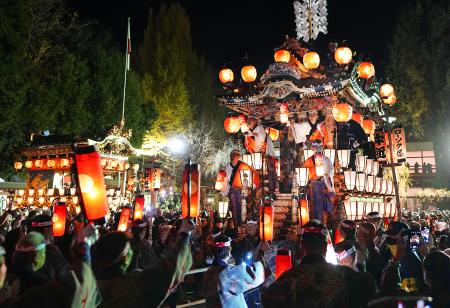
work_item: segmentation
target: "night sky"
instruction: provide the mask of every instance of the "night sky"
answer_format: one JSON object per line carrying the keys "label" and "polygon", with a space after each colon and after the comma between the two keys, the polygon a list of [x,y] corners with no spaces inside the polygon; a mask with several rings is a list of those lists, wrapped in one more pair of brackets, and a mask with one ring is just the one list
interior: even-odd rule
{"label": "night sky", "polygon": [[[237,66],[246,54],[259,71],[265,70],[273,60],[273,50],[283,42],[285,35],[295,36],[295,19],[292,0],[265,1],[243,0],[214,1],[198,0],[179,1],[186,8],[191,20],[191,27],[194,46],[218,71],[224,63],[231,62]],[[368,56],[381,71],[385,62],[396,16],[398,12],[409,0],[328,0],[328,35],[320,34],[317,40],[309,47],[323,55],[330,40],[347,40],[349,46],[363,55]],[[131,17],[132,43],[135,50],[142,38],[149,8],[152,7],[157,10],[160,4],[168,1],[148,0],[113,1],[97,0],[69,0],[70,6],[75,9],[83,20],[97,20],[100,26],[111,32],[117,44],[125,44],[127,17]]]}

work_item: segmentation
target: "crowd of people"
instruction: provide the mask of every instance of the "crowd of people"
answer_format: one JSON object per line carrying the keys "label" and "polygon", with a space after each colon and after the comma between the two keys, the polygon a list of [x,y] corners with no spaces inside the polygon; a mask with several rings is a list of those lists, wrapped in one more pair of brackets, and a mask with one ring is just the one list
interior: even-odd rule
{"label": "crowd of people", "polygon": [[[267,242],[260,239],[258,220],[248,220],[242,223],[246,232],[236,233],[232,217],[220,218],[218,213],[204,211],[196,221],[181,218],[179,213],[162,213],[157,210],[130,224],[129,232],[117,232],[120,213],[112,213],[107,223],[95,226],[84,222],[81,215],[67,218],[65,236],[54,237],[51,212],[40,210],[16,209],[4,212],[0,217],[0,307],[173,307],[186,297],[187,289],[205,300],[206,307],[274,307],[278,305],[293,307],[394,307],[408,306],[408,302],[415,301],[413,307],[450,307],[450,264],[449,211],[404,211],[399,220],[387,222],[376,212],[368,213],[362,222],[343,220],[339,227],[340,239],[320,221],[312,220],[302,226],[297,242]],[[292,267],[276,278],[276,249],[292,249]],[[338,264],[329,263],[326,257],[330,247],[330,238],[334,241],[334,253]],[[185,275],[190,269],[205,269],[194,275]]]}

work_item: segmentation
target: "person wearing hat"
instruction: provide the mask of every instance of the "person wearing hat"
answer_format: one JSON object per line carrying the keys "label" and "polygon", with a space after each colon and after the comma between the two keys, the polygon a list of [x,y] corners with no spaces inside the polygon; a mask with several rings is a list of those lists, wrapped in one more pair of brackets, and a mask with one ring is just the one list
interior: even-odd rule
{"label": "person wearing hat", "polygon": [[408,293],[419,293],[423,290],[424,286],[422,262],[415,249],[410,248],[410,228],[406,223],[398,221],[393,221],[389,226],[382,240],[380,252],[385,261],[389,261],[388,266],[384,269],[382,277],[381,286],[382,293],[386,295],[393,295],[397,294],[395,290],[398,290],[396,278],[399,274],[401,286],[402,290]]}
{"label": "person wearing hat", "polygon": [[[310,143],[315,153],[305,161],[303,167],[308,168],[309,172],[310,187],[309,192],[312,207],[310,211],[312,213],[311,217],[324,222],[326,218],[332,214],[333,208],[333,204],[335,195],[333,182],[334,168],[333,164],[327,156],[323,155],[323,147],[321,141],[317,141]],[[324,212],[328,215],[324,219]]]}
{"label": "person wearing hat", "polygon": [[155,264],[149,264],[144,270],[127,273],[133,256],[133,250],[130,243],[132,237],[124,232],[111,232],[99,239],[93,247],[93,262],[98,285],[102,298],[101,307],[109,308],[118,307],[124,308],[131,307],[139,307],[143,305],[147,307],[159,307],[176,288],[192,265],[192,258],[190,246],[190,234],[195,227],[193,222],[189,219],[184,219],[178,232],[177,242],[167,258]]}
{"label": "person wearing hat", "polygon": [[241,170],[252,170],[253,183],[253,187],[259,187],[259,176],[257,172],[253,170],[253,168],[244,162],[240,161],[241,153],[237,150],[233,150],[230,154],[230,163],[226,165],[225,172],[226,170],[226,179],[225,183],[222,188],[221,192],[222,196],[228,196],[229,200],[229,206],[231,210],[232,214],[233,224],[235,229],[235,233],[239,232],[237,228],[241,226],[242,220],[242,190],[246,184],[245,179],[241,179]]}
{"label": "person wearing hat", "polygon": [[45,239],[46,244],[46,248],[45,252],[46,254],[45,263],[43,267],[37,272],[51,281],[55,281],[59,280],[69,272],[69,262],[65,258],[58,247],[54,244],[53,229],[53,222],[51,216],[46,214],[36,215],[31,224],[31,231],[37,232],[43,235]]}
{"label": "person wearing hat", "polygon": [[[206,303],[206,307],[247,307],[243,293],[258,286],[264,282],[265,277],[263,265],[260,261],[255,261],[251,267],[244,263],[233,266],[228,262],[231,257],[231,239],[223,234],[214,239],[213,248],[213,252],[214,258],[212,266],[208,269],[204,276],[201,294],[205,297]],[[265,245],[260,247],[264,249]]]}

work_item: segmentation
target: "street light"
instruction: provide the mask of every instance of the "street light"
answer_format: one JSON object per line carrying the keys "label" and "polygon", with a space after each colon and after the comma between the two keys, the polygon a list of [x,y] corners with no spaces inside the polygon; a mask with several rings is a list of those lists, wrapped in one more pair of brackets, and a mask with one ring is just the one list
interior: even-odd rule
{"label": "street light", "polygon": [[186,141],[180,136],[172,136],[174,137],[170,137],[167,142],[167,146],[170,152],[176,155],[182,154],[185,151],[186,147]]}

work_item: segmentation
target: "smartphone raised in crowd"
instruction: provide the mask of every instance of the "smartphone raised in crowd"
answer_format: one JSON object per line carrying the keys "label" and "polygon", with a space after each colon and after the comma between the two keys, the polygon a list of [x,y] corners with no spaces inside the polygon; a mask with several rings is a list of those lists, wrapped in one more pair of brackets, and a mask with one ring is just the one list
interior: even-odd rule
{"label": "smartphone raised in crowd", "polygon": [[423,240],[427,243],[431,242],[430,241],[429,232],[430,234],[430,229],[427,227],[422,227],[421,235],[422,235]]}

